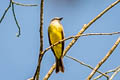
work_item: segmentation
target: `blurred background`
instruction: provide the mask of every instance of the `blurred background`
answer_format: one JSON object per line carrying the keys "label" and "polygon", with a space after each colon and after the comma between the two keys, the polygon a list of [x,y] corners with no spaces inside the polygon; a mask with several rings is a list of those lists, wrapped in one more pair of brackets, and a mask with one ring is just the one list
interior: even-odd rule
{"label": "blurred background", "polygon": [[[16,24],[14,20],[11,8],[9,10],[5,16],[5,17],[0,25],[0,79],[3,80],[26,80],[34,75],[36,68],[38,60],[40,42],[39,35],[39,22],[40,22],[39,18],[40,10],[39,6],[36,7],[27,7],[15,5],[15,11],[17,19],[21,28],[21,34],[20,38],[16,37],[16,34],[18,31]],[[44,23],[43,27],[44,39],[44,49],[48,47],[49,45],[47,31],[50,20],[55,17],[64,17],[64,18],[61,23],[63,24],[65,34],[65,38],[70,36],[75,35],[79,32],[83,25],[84,24],[86,24],[95,17],[108,6],[116,0],[62,0],[45,0],[44,3]],[[69,55],[94,67],[95,67],[98,62],[103,58],[113,45],[117,39],[120,35],[119,33],[118,35],[106,36],[94,36],[80,37],[78,41],[75,44],[67,53],[67,55]],[[85,31],[85,33],[103,33],[120,32],[120,3],[119,3],[105,14]],[[64,73],[60,73],[56,74],[54,71],[53,73],[49,79],[50,80],[85,80],[92,70],[66,57],[65,56],[63,61],[64,63],[65,71]],[[103,72],[113,69],[118,66],[120,65],[119,61],[120,59],[120,44],[116,49],[107,61],[103,64],[99,70]],[[45,54],[42,61],[41,68],[41,74],[40,79],[42,80],[55,61],[54,56],[51,50],[50,50],[45,53]],[[8,6],[9,4],[9,0],[2,0],[0,3],[0,18],[1,18],[5,10]],[[14,0],[14,1],[26,4],[37,4],[39,5],[40,1],[38,0]],[[116,77],[112,80],[119,80],[120,73],[116,75]],[[71,40],[69,40],[65,42],[65,47],[68,45]],[[93,77],[93,78],[100,74],[96,73]],[[106,78],[104,77],[99,80],[105,80]]]}

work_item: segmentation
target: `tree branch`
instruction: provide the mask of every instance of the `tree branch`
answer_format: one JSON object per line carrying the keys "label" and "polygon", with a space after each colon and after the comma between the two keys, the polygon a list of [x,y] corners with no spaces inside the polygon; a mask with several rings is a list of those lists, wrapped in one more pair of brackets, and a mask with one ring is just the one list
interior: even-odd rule
{"label": "tree branch", "polygon": [[9,5],[5,10],[5,11],[2,16],[0,20],[0,24],[1,23],[5,16],[7,12],[11,6],[12,1],[10,0]]}
{"label": "tree branch", "polygon": [[41,13],[40,11],[40,50],[39,55],[37,68],[35,73],[33,77],[34,80],[35,80],[36,77],[36,80],[39,80],[40,68],[41,62],[44,55],[43,53],[42,55],[43,49],[43,14],[44,4],[44,0],[41,0],[40,9]]}
{"label": "tree branch", "polygon": [[[14,3],[12,2],[12,10],[14,19],[16,23],[18,29],[18,33],[16,35],[18,38],[21,34],[21,32],[20,25],[18,23],[15,13],[14,8]],[[11,0],[11,1],[12,1],[12,0]]]}
{"label": "tree branch", "polygon": [[39,6],[36,4],[26,4],[20,3],[13,1],[14,4],[22,6],[31,6],[29,7],[34,6]]}
{"label": "tree branch", "polygon": [[39,6],[36,4],[26,4],[20,3],[13,1],[11,1],[15,4],[21,6],[31,6],[29,7],[34,6]]}
{"label": "tree branch", "polygon": [[104,58],[98,63],[94,69],[90,74],[87,79],[88,80],[90,80],[92,77],[101,66],[109,57],[118,45],[120,42],[120,37],[119,37],[113,46],[108,52]]}
{"label": "tree branch", "polygon": [[24,4],[16,2],[15,2],[12,0],[10,0],[9,6],[8,7],[3,14],[0,20],[0,24],[1,23],[5,16],[8,10],[9,10],[12,4],[12,10],[14,19],[18,29],[18,33],[16,35],[18,38],[21,34],[20,24],[19,26],[15,13],[14,8],[14,4],[24,6],[38,6],[35,4]]}
{"label": "tree branch", "polygon": [[[82,65],[87,67],[93,70],[94,68],[89,65],[84,63],[85,62],[81,62],[81,61],[76,59],[71,56],[65,55],[66,57],[71,59],[81,64]],[[102,72],[97,70],[97,72],[103,75],[107,78],[109,78],[109,76],[107,74],[103,73]]]}
{"label": "tree branch", "polygon": [[120,32],[113,32],[111,33],[88,33],[80,35],[82,36],[87,36],[100,35],[111,35],[120,34]]}
{"label": "tree branch", "polygon": [[109,80],[111,80],[116,76],[119,71],[120,73],[120,68],[117,70],[116,70],[110,78]]}
{"label": "tree branch", "polygon": [[[117,71],[120,67],[119,65],[118,67],[117,67],[114,69],[108,71],[103,74],[106,74]],[[96,80],[102,77],[103,75],[102,74],[93,79],[94,80]]]}

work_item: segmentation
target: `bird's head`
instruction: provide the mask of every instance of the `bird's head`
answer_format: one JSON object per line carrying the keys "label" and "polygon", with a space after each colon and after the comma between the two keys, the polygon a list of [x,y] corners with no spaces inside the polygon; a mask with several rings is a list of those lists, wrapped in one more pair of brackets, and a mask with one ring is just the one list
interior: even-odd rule
{"label": "bird's head", "polygon": [[64,18],[62,17],[56,17],[51,20],[52,21],[56,21],[54,20],[60,21]]}

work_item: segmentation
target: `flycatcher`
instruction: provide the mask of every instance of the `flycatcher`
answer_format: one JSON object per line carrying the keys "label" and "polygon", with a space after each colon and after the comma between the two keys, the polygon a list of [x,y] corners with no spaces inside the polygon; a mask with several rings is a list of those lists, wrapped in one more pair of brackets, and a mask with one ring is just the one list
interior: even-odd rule
{"label": "flycatcher", "polygon": [[[60,22],[63,18],[56,17],[52,19],[48,28],[48,33],[49,41],[50,45],[51,45],[63,39],[64,37],[63,27],[61,23]],[[62,58],[64,47],[64,42],[63,42],[61,43],[60,43],[56,45],[51,48],[54,54],[56,61],[56,73],[60,72],[58,71],[64,72],[64,68],[62,60]]]}

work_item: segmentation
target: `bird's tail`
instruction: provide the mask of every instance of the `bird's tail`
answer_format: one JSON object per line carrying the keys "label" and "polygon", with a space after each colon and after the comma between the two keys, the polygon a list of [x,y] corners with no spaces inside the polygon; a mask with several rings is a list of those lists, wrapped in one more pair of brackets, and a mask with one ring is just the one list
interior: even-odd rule
{"label": "bird's tail", "polygon": [[61,57],[60,59],[56,59],[56,73],[60,72],[58,71],[64,72],[64,67],[63,62]]}

